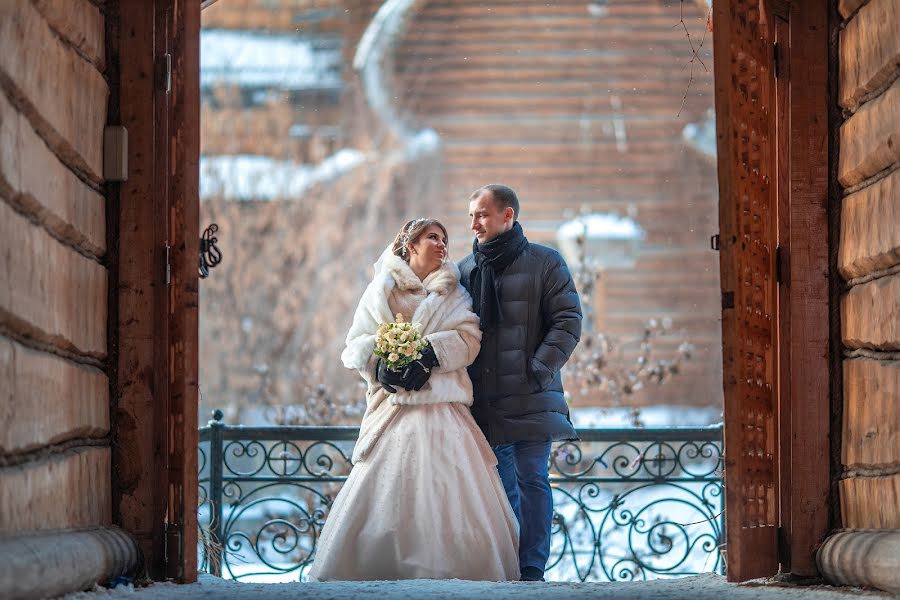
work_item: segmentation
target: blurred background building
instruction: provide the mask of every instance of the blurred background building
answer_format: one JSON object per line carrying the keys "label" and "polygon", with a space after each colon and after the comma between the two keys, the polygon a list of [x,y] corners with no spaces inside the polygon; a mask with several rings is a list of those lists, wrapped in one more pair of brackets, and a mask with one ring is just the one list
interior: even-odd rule
{"label": "blurred background building", "polygon": [[407,131],[430,134],[401,140],[377,110],[353,61],[362,35],[382,3],[370,0],[218,0],[202,12],[202,227],[216,221],[224,260],[201,285],[201,416],[213,407],[225,409],[227,419],[243,422],[354,423],[364,405],[358,379],[340,366],[339,355],[358,297],[371,276],[371,265],[405,220],[426,214],[443,220],[450,232],[452,256],[459,260],[470,248],[467,211],[469,193],[485,183],[502,182],[516,189],[522,203],[521,222],[530,240],[559,247],[560,227],[579,215],[598,213],[609,222],[629,220],[642,232],[626,262],[595,257],[605,267],[592,298],[593,328],[616,338],[639,338],[650,319],[671,321],[673,333],[654,340],[653,356],[671,356],[685,339],[694,346],[692,357],[666,385],[646,387],[622,399],[572,390],[575,407],[634,406],[696,407],[700,419],[717,418],[722,396],[718,257],[709,244],[718,227],[711,44],[705,3],[669,0],[437,0],[414,3],[413,15],[380,63],[388,108]]}

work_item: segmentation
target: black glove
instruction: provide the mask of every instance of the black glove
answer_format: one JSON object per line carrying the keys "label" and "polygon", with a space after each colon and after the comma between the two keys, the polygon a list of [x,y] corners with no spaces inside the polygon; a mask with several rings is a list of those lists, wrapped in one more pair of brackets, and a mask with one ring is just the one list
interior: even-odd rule
{"label": "black glove", "polygon": [[433,348],[430,344],[422,351],[422,357],[408,365],[403,373],[403,380],[402,385],[408,391],[412,390],[419,391],[427,382],[431,375],[431,370],[440,365]]}
{"label": "black glove", "polygon": [[396,389],[395,386],[401,386],[404,382],[403,372],[390,370],[385,363],[379,358],[376,363],[376,377],[387,393],[396,393]]}

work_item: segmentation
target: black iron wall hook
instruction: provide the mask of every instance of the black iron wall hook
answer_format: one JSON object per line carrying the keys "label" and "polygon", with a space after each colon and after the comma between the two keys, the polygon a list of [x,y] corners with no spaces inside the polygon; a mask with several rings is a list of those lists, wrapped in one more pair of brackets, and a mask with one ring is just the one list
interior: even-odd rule
{"label": "black iron wall hook", "polygon": [[207,278],[209,274],[209,269],[218,265],[222,259],[222,254],[216,245],[217,241],[215,234],[218,230],[218,225],[214,223],[205,229],[200,239],[199,260],[199,278]]}

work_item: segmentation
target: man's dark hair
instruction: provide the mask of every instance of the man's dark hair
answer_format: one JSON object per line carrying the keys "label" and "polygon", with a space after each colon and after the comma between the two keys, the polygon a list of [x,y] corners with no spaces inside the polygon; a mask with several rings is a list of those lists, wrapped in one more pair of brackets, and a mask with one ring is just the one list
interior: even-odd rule
{"label": "man's dark hair", "polygon": [[501,184],[490,184],[482,187],[473,192],[470,198],[474,200],[481,196],[484,192],[490,192],[496,204],[503,210],[508,207],[512,208],[514,212],[514,221],[518,219],[520,207],[516,193],[510,188]]}

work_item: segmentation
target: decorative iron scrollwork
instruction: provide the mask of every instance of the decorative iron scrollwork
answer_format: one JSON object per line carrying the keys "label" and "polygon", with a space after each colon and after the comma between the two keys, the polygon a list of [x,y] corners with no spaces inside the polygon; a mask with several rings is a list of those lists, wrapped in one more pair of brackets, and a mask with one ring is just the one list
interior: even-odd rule
{"label": "decorative iron scrollwork", "polygon": [[[548,465],[554,501],[551,551],[545,576],[552,581],[625,581],[676,577],[724,569],[720,546],[724,540],[722,461],[722,428],[685,429],[578,430],[580,441],[556,443]],[[200,429],[199,514],[202,570],[234,580],[273,581],[304,579],[312,563],[321,532],[336,495],[352,470],[351,452],[359,430],[348,427],[233,427],[223,424],[220,411],[208,427]]]}
{"label": "decorative iron scrollwork", "polygon": [[215,234],[218,230],[218,225],[214,223],[205,229],[200,239],[199,260],[199,278],[207,278],[209,274],[209,269],[218,265],[222,259],[222,254],[216,245],[217,241]]}

